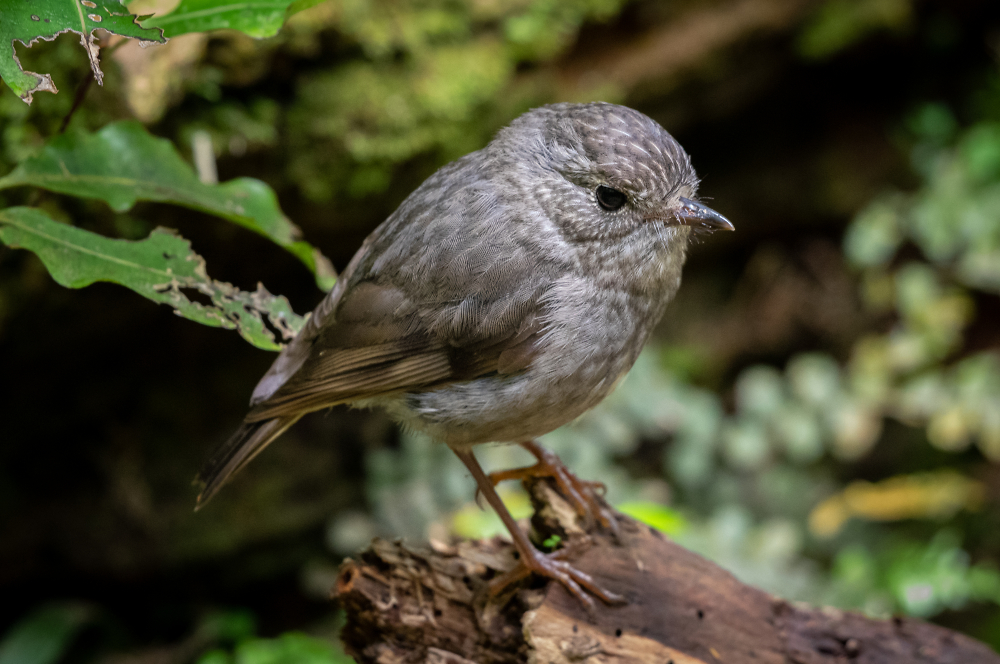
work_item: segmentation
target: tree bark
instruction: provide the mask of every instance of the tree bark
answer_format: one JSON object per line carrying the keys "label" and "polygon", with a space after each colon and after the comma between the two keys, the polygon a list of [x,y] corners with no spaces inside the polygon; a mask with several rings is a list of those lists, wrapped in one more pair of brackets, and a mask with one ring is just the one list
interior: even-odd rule
{"label": "tree bark", "polygon": [[572,509],[546,480],[532,482],[529,487],[536,507],[533,528],[544,537],[557,533],[571,550],[574,567],[593,576],[600,586],[628,598],[625,606],[599,605],[592,615],[558,583],[535,578],[494,598],[487,598],[487,580],[515,565],[513,546],[498,539],[427,547],[377,540],[354,560],[345,560],[334,593],[348,617],[342,634],[345,644],[361,664],[495,664],[519,662],[546,664],[588,663],[724,664],[896,664],[911,663],[1000,664],[1000,656],[983,644],[958,633],[914,619],[874,620],[855,613],[794,605],[741,582],[716,565],[665,539],[659,532],[618,513],[618,540],[596,527],[585,533]]}

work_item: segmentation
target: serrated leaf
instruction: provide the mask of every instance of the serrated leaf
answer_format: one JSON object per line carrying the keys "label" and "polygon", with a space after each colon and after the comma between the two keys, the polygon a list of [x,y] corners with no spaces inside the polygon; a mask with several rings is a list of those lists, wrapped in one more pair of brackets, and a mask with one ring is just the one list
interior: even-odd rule
{"label": "serrated leaf", "polygon": [[202,32],[219,29],[235,29],[258,39],[276,35],[287,17],[289,5],[293,5],[293,0],[181,0],[180,4],[172,11],[162,16],[155,16],[142,22],[143,27],[160,27],[168,38],[191,32]]}
{"label": "serrated leaf", "polygon": [[117,212],[127,211],[138,201],[147,201],[171,203],[217,215],[267,237],[299,258],[315,275],[317,284],[326,291],[332,286],[336,276],[328,260],[315,248],[300,239],[300,231],[281,212],[274,191],[263,182],[250,178],[239,178],[217,185],[203,184],[169,141],[150,135],[140,123],[131,120],[109,124],[95,134],[68,134],[55,137],[36,155],[23,161],[11,173],[0,179],[0,189],[26,185],[36,186],[61,193],[106,201]]}
{"label": "serrated leaf", "polygon": [[6,54],[0,57],[0,76],[19,97],[30,105],[34,91],[58,92],[49,75],[23,71],[14,48],[15,40],[29,47],[38,39],[51,40],[61,33],[72,32],[79,34],[88,56],[95,79],[102,85],[103,76],[98,59],[99,50],[92,35],[95,29],[104,29],[115,34],[151,42],[166,42],[159,28],[141,26],[118,0],[0,0],[0,48]]}
{"label": "serrated leaf", "polygon": [[[230,284],[214,280],[208,276],[204,259],[192,251],[189,242],[167,229],[157,228],[146,238],[140,241],[113,239],[55,221],[36,208],[14,207],[0,210],[0,241],[12,247],[30,250],[39,256],[53,278],[62,285],[71,288],[82,288],[98,281],[108,281],[125,286],[153,301],[170,305],[177,314],[208,326],[235,329],[248,341],[259,348],[277,350],[295,335],[305,320],[293,312],[286,298],[272,295],[260,284],[254,293],[241,291]],[[202,304],[191,299],[194,291],[211,300],[211,304]],[[269,325],[281,334],[278,340],[264,321],[265,316]]]}

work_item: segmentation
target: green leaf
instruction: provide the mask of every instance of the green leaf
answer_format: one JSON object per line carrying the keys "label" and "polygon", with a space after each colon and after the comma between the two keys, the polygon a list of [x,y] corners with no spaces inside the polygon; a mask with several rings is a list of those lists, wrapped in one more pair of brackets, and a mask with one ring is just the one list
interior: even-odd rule
{"label": "green leaf", "polygon": [[236,648],[235,659],[238,664],[354,664],[354,660],[345,654],[341,648],[327,641],[296,632],[287,632],[276,638],[270,639],[254,639],[243,642]]}
{"label": "green leaf", "polygon": [[40,74],[22,70],[14,49],[14,42],[18,41],[29,47],[38,39],[52,40],[62,32],[74,32],[80,35],[82,43],[87,52],[94,76],[100,85],[103,78],[98,59],[99,49],[93,37],[93,30],[104,29],[115,34],[151,42],[165,43],[162,31],[156,28],[139,26],[135,17],[117,0],[0,0],[0,51],[5,53],[0,59],[0,76],[19,97],[30,105],[34,91],[58,92],[49,74]]}
{"label": "green leaf", "polygon": [[[204,260],[191,250],[189,242],[166,229],[157,228],[143,241],[131,241],[108,238],[55,221],[36,208],[14,207],[0,210],[0,241],[12,247],[27,249],[37,254],[55,280],[65,287],[81,288],[98,281],[107,281],[123,285],[152,300],[172,306],[179,315],[209,326],[236,329],[248,341],[261,349],[276,350],[281,348],[280,342],[290,340],[302,326],[304,319],[294,313],[285,297],[271,295],[261,284],[254,293],[240,291],[230,284],[213,280],[207,274]],[[212,303],[204,305],[189,298],[196,294]],[[279,341],[264,322],[264,318],[283,337]]]}
{"label": "green leaf", "polygon": [[[160,27],[168,38],[192,32],[202,32],[219,29],[235,29],[257,38],[263,38],[275,35],[282,26],[287,15],[294,12],[286,12],[294,0],[181,0],[180,4],[172,11],[162,16],[157,16],[141,21],[144,27]],[[302,9],[312,5],[302,5]]]}
{"label": "green leaf", "polygon": [[677,536],[687,528],[688,521],[677,511],[656,503],[644,501],[629,501],[615,506],[619,511],[636,519],[670,536]]}
{"label": "green leaf", "polygon": [[212,642],[223,641],[239,641],[253,637],[256,632],[256,621],[253,614],[248,609],[232,609],[212,612],[203,617],[198,627],[198,632]]}
{"label": "green leaf", "polygon": [[44,606],[33,611],[14,625],[0,641],[0,664],[54,664],[62,655],[78,632],[93,616],[92,608],[76,603],[61,603]]}
{"label": "green leaf", "polygon": [[317,284],[325,290],[331,289],[336,275],[329,262],[319,251],[300,239],[300,231],[281,212],[274,191],[263,182],[250,178],[239,178],[217,185],[203,184],[169,141],[152,136],[136,121],[124,121],[107,125],[97,133],[62,135],[53,139],[36,155],[25,160],[0,181],[0,189],[26,185],[36,186],[60,193],[103,200],[118,212],[129,210],[138,200],[172,203],[219,216],[267,237],[299,258],[315,275]]}

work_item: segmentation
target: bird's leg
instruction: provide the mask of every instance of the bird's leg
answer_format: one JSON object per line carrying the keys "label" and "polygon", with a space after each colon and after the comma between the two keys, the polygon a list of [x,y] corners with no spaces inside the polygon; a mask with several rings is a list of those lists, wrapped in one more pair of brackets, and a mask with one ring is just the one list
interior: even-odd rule
{"label": "bird's leg", "polygon": [[508,530],[520,557],[516,568],[497,577],[490,582],[489,592],[493,597],[511,584],[535,573],[558,581],[590,611],[594,609],[594,601],[585,593],[584,589],[609,604],[618,604],[625,601],[622,597],[599,587],[589,575],[574,568],[563,559],[567,554],[562,550],[547,555],[537,550],[517,524],[503,503],[490,480],[471,451],[454,450],[473,475],[480,491],[498,515]]}
{"label": "bird's leg", "polygon": [[531,477],[552,477],[563,494],[570,502],[578,514],[589,524],[596,520],[602,526],[610,529],[617,539],[618,532],[617,523],[610,511],[597,498],[603,495],[606,489],[602,483],[581,480],[568,469],[555,454],[545,449],[533,440],[518,443],[537,459],[537,463],[531,466],[491,473],[487,476],[493,486],[503,481],[516,479],[521,480]]}

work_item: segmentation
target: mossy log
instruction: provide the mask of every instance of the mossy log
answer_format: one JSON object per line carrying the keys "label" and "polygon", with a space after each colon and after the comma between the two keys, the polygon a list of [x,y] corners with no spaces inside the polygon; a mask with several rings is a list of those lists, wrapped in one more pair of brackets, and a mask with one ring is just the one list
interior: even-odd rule
{"label": "mossy log", "polygon": [[501,596],[488,598],[487,580],[515,566],[513,546],[499,539],[422,547],[376,539],[367,550],[343,563],[334,594],[348,616],[342,635],[346,646],[361,664],[499,664],[526,662],[542,664],[597,663],[702,664],[909,664],[913,663],[1000,664],[1000,656],[985,645],[953,631],[910,618],[874,620],[855,613],[796,605],[744,584],[718,566],[664,538],[659,532],[618,513],[618,538],[598,528],[583,530],[575,513],[549,483],[543,480],[529,486],[536,508],[532,526],[543,538],[556,533],[575,554],[571,559],[576,568],[593,576],[600,586],[625,596],[629,602],[622,606],[599,605],[591,614],[558,583],[534,578],[525,586],[509,589]]}

